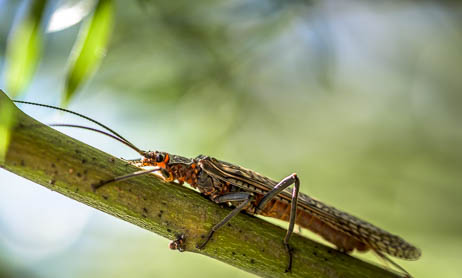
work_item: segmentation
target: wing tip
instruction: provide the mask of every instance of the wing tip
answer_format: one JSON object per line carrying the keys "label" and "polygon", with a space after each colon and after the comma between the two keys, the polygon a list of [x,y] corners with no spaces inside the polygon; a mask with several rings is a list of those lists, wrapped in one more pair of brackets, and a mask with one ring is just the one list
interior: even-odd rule
{"label": "wing tip", "polygon": [[406,253],[406,257],[405,258],[409,260],[416,260],[420,258],[422,254],[421,250],[419,248],[412,246],[408,249]]}

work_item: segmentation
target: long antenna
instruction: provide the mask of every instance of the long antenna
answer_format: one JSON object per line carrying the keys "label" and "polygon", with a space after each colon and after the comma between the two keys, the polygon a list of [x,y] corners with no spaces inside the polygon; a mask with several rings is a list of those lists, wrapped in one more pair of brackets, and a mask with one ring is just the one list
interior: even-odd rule
{"label": "long antenna", "polygon": [[13,102],[18,103],[33,105],[57,110],[69,113],[85,119],[101,127],[110,132],[108,133],[100,130],[82,126],[74,125],[50,125],[53,126],[65,126],[72,127],[81,128],[101,133],[119,141],[130,147],[134,150],[140,154],[144,156],[145,152],[141,150],[121,135],[107,126],[89,117],[79,113],[63,108],[50,105],[31,102],[17,100],[13,100]]}
{"label": "long antenna", "polygon": [[92,131],[105,135],[114,139],[126,145],[134,150],[140,154],[144,156],[145,152],[139,149],[135,146],[131,144],[131,143],[120,138],[114,135],[104,131],[90,127],[80,125],[68,124],[51,124],[48,126],[61,127],[68,127],[84,129]]}

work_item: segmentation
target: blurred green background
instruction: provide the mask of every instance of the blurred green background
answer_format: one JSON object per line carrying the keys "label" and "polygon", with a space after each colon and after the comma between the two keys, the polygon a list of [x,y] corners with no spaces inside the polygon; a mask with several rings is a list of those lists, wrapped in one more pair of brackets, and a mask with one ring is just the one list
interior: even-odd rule
{"label": "blurred green background", "polygon": [[[113,32],[100,67],[70,100],[69,108],[97,119],[123,134],[142,149],[156,149],[193,157],[199,154],[206,154],[250,168],[278,180],[296,171],[301,179],[303,192],[360,217],[402,237],[421,248],[423,255],[417,262],[395,260],[416,277],[460,277],[462,244],[462,80],[462,6],[456,1],[281,1],[277,0],[123,1],[115,1]],[[0,277],[220,277],[252,277],[252,275],[200,255],[174,253],[167,248],[168,240],[83,205],[0,169]],[[44,13],[44,35],[42,57],[30,85],[16,98],[57,105],[62,102],[69,57],[80,28],[95,1],[75,1],[49,1]],[[0,39],[1,89],[7,88],[7,41],[27,2],[0,0]],[[68,134],[118,157],[135,158],[136,154],[122,145],[102,136],[78,130],[62,130]],[[29,114],[46,123],[83,123],[81,119],[40,108],[20,106]],[[370,254],[353,254],[367,260],[382,262]],[[302,231],[307,237],[319,239],[311,233]]]}

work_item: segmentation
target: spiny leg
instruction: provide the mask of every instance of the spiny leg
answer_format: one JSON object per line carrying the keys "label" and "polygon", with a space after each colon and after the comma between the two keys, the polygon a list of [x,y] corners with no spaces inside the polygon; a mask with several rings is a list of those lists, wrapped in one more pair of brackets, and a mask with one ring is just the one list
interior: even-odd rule
{"label": "spiny leg", "polygon": [[125,159],[121,157],[120,159],[126,162],[127,162],[125,166],[133,165],[134,166],[141,168],[143,167],[142,162],[142,158],[130,159]]}
{"label": "spiny leg", "polygon": [[92,184],[93,191],[94,190],[96,190],[101,187],[110,183],[119,181],[147,174],[157,171],[161,171],[163,169],[159,167],[155,167],[155,168],[147,170],[143,170],[132,173],[126,175],[115,177],[111,179],[104,181],[101,182],[97,184]]}
{"label": "spiny leg", "polygon": [[135,165],[140,165],[143,159],[143,158],[127,159],[120,158],[126,161],[130,164]]}
{"label": "spiny leg", "polygon": [[372,249],[380,258],[391,264],[398,269],[402,271],[406,278],[412,278],[412,277],[404,268],[399,265],[382,253],[374,249]]}
{"label": "spiny leg", "polygon": [[294,187],[292,192],[291,207],[289,221],[289,226],[283,241],[284,246],[288,254],[288,263],[287,267],[285,271],[290,273],[292,265],[292,249],[289,244],[290,237],[293,232],[294,228],[297,209],[297,205],[299,192],[300,182],[298,177],[295,173],[281,180],[272,190],[268,192],[260,202],[257,207],[257,212],[262,210],[268,202],[285,189],[294,183]]}
{"label": "spiny leg", "polygon": [[215,202],[220,203],[230,202],[243,201],[235,208],[222,220],[214,226],[212,228],[208,234],[207,233],[206,238],[203,243],[196,246],[199,249],[203,249],[212,237],[215,231],[216,231],[228,222],[249,204],[252,199],[251,193],[245,192],[237,192],[233,193],[230,193],[219,197],[214,200]]}

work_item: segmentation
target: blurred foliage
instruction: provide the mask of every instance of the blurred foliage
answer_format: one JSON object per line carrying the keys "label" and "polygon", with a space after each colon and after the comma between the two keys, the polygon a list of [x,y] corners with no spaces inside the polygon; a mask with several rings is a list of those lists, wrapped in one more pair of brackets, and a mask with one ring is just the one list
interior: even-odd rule
{"label": "blurred foliage", "polygon": [[27,6],[23,16],[11,32],[7,52],[8,68],[5,72],[7,81],[7,90],[12,97],[16,96],[28,86],[34,74],[38,64],[42,47],[43,23],[44,12],[47,2],[46,0],[31,1]]}
{"label": "blurred foliage", "polygon": [[[153,148],[190,156],[204,153],[251,168],[278,180],[296,170],[301,179],[303,191],[402,236],[422,249],[424,256],[417,262],[398,262],[417,277],[458,277],[462,271],[458,263],[462,242],[462,217],[456,212],[462,210],[462,85],[459,68],[462,61],[462,7],[457,1],[317,1],[237,0],[165,1],[144,0],[139,2],[115,1],[114,29],[105,58],[93,78],[69,104],[77,110],[104,122],[128,137],[142,149]],[[66,272],[78,277],[93,276],[135,275],[139,277],[188,275],[195,276],[247,277],[242,272],[191,254],[180,256],[164,250],[167,244],[150,233],[119,231],[123,224],[111,224],[112,229],[91,222],[74,244],[37,262],[27,263],[25,256],[13,257],[28,269],[44,277],[62,277]],[[66,79],[62,69],[68,60],[79,26],[74,26],[59,32],[49,33],[40,70],[24,98],[52,104],[59,103],[61,85]],[[0,17],[0,50],[2,55],[14,12],[19,9],[16,1],[7,1]],[[101,143],[85,134],[82,139],[116,155],[127,157],[132,155],[105,141]],[[114,267],[107,269],[96,262],[103,257]],[[12,248],[5,248],[4,256],[11,257]],[[74,265],[76,251],[80,265]],[[376,259],[369,254],[366,259]]]}
{"label": "blurred foliage", "polygon": [[99,0],[95,7],[94,12],[89,20],[88,25],[84,27],[75,46],[76,49],[73,51],[70,63],[71,64],[69,72],[66,76],[63,104],[67,105],[69,101],[76,91],[78,87],[82,85],[97,68],[106,51],[106,47],[111,31],[113,19],[113,0]]}
{"label": "blurred foliage", "polygon": [[[13,98],[26,89],[32,79],[41,58],[45,12],[48,2],[45,0],[36,0],[32,1],[24,1],[24,10],[18,9],[19,20],[10,33],[10,37],[8,41],[6,56],[8,66],[5,70],[5,76],[8,94]],[[94,9],[94,13],[90,16],[88,24],[83,27],[73,51],[69,58],[70,67],[66,76],[64,93],[62,105],[67,105],[69,101],[76,91],[78,87],[82,85],[97,68],[101,60],[105,53],[112,26],[113,8],[113,4],[112,0],[98,0]],[[6,152],[8,146],[10,134],[9,130],[13,123],[13,119],[9,109],[1,109],[0,128],[0,161],[2,160]]]}

